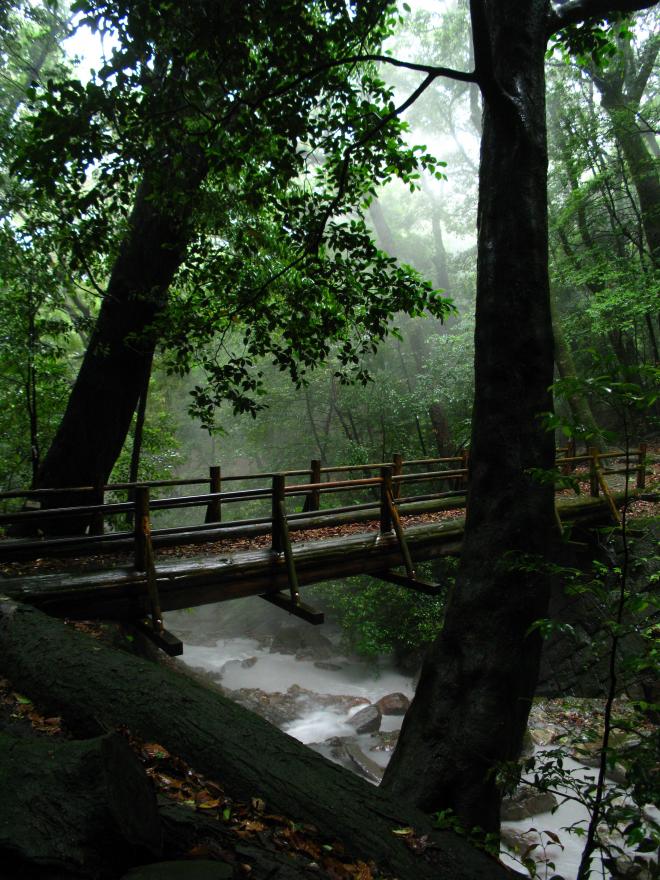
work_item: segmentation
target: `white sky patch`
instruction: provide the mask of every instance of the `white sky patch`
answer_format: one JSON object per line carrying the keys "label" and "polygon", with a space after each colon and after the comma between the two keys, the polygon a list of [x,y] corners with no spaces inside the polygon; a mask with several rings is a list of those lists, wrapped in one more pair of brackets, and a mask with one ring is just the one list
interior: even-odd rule
{"label": "white sky patch", "polygon": [[76,72],[82,83],[86,83],[91,77],[92,71],[97,71],[103,66],[106,57],[110,55],[119,42],[113,35],[94,32],[86,25],[78,25],[71,37],[64,41],[63,47],[69,59],[74,63]]}

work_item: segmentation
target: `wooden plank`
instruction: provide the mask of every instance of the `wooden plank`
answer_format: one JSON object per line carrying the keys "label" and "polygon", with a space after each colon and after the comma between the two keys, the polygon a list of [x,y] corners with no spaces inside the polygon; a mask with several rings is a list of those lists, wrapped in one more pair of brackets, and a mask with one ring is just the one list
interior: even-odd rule
{"label": "wooden plank", "polygon": [[396,573],[390,570],[374,571],[372,576],[381,580],[419,592],[427,595],[438,596],[442,594],[442,589],[440,585]]}
{"label": "wooden plank", "polygon": [[183,644],[181,640],[173,634],[164,628],[154,629],[152,622],[147,619],[141,619],[136,622],[136,627],[158,647],[162,650],[169,656],[181,656],[183,653]]}
{"label": "wooden plank", "polygon": [[392,524],[399,543],[403,560],[407,575],[410,579],[415,579],[415,572],[411,555],[407,543],[404,531],[399,514],[394,503],[394,500],[390,489],[386,487],[386,498],[389,509],[390,517]]}
{"label": "wooden plank", "polygon": [[272,593],[263,594],[261,598],[297,617],[305,621],[314,625],[319,625],[324,623],[324,613],[317,610],[305,603],[300,601],[294,601],[286,594],[282,592]]}
{"label": "wooden plank", "polygon": [[[146,576],[131,569],[122,568],[3,579],[3,591],[18,600],[30,603],[53,615],[75,618],[135,619],[148,613]],[[270,549],[228,553],[214,559],[165,560],[159,565],[157,583],[163,612],[282,590],[289,586],[284,560],[274,560]],[[371,532],[314,542],[293,544],[292,551],[300,586],[358,574],[370,574],[401,565],[400,547],[395,536]],[[406,530],[406,539],[416,559],[421,561],[460,553],[464,519],[412,526]],[[578,498],[563,500],[558,509],[563,521],[584,525],[601,524],[609,509],[603,499]],[[625,493],[616,493],[615,500],[618,505],[622,502]]]}

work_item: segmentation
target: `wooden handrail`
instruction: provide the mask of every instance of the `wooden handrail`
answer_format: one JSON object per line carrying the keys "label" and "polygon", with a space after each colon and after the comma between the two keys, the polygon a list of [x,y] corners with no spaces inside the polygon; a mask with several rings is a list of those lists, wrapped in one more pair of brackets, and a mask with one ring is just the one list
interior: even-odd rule
{"label": "wooden handrail", "polygon": [[[55,488],[25,489],[17,489],[0,492],[0,501],[23,498],[47,498],[53,495],[79,493],[96,493],[102,488],[104,492],[136,489],[139,485],[151,488],[160,488],[191,485],[209,485],[209,477],[192,477],[132,482],[107,483],[102,487],[93,485]],[[310,468],[302,468],[265,473],[222,475],[222,483],[245,480],[272,480],[275,473],[280,473],[287,477],[310,475]],[[381,462],[320,467],[320,474],[344,473],[352,471],[379,470],[383,467],[392,466],[393,462]],[[404,460],[400,461],[402,468],[407,468],[425,465],[464,461],[466,455],[445,457]],[[587,461],[591,458],[586,454],[578,456],[558,457],[556,462],[563,463]],[[625,451],[598,453],[600,459],[621,457],[625,455]],[[646,454],[646,444],[640,444],[641,448],[628,451],[631,458]],[[84,505],[88,513],[92,511],[92,505]],[[399,478],[396,472],[395,480]],[[436,473],[449,473],[441,471]]]}
{"label": "wooden handrail", "polygon": [[[314,499],[312,509],[323,517],[324,511],[318,511],[320,495],[381,486],[387,480],[392,486],[393,501],[398,502],[401,484],[467,478],[467,468],[404,473],[398,471],[406,466],[420,465],[432,462],[468,461],[465,453],[459,457],[413,460],[405,462],[396,454],[392,463],[372,465],[351,465],[321,468],[319,460],[313,460],[310,468],[280,472],[277,476],[282,479],[284,496],[304,496]],[[0,514],[0,525],[14,523],[32,523],[78,517],[92,523],[98,539],[102,538],[102,517],[136,512],[135,501],[15,511],[11,513]],[[206,520],[208,524],[220,522],[220,505],[242,501],[272,498],[272,487],[228,491],[214,491],[196,495],[189,495],[148,500],[151,511],[203,506],[207,508]],[[231,480],[264,478],[268,474],[221,476],[220,466],[214,466],[207,479],[156,481],[137,483],[110,484],[104,487],[77,487],[73,489],[50,489],[15,491],[8,493],[0,493],[0,497],[46,496],[76,491],[93,493],[100,498],[102,491],[119,487],[140,490],[169,485],[202,484],[216,488]],[[600,453],[593,448],[590,455],[572,456],[558,461],[558,465],[568,462],[591,462],[591,492],[596,495],[601,488],[598,477],[608,472],[600,467],[601,460],[622,457],[621,451]],[[638,488],[644,486],[646,459],[646,444],[640,444],[640,448],[628,453],[629,465],[626,473],[636,474]],[[334,472],[343,473],[366,469],[380,468],[379,476],[340,480],[321,480],[320,475]],[[286,477],[299,474],[316,476],[316,480],[286,486]],[[445,493],[428,493],[423,496],[424,500],[440,497]],[[348,509],[364,509],[368,504],[351,505]],[[235,522],[262,522],[261,518]],[[594,463],[598,464],[598,475]],[[625,472],[619,469],[615,473]]]}

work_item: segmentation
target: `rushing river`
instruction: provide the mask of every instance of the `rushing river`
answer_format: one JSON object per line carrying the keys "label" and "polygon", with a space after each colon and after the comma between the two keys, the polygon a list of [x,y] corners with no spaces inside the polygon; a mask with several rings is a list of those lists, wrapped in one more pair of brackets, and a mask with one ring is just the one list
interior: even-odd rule
{"label": "rushing river", "polygon": [[[339,632],[329,627],[316,628],[293,621],[280,611],[250,599],[231,603],[231,613],[223,614],[224,605],[167,615],[166,625],[183,639],[185,646],[182,662],[207,674],[238,701],[266,717],[290,735],[375,783],[388,761],[402,719],[401,715],[382,715],[378,732],[358,733],[351,721],[357,713],[388,695],[399,694],[411,699],[414,692],[414,679],[397,671],[385,658],[376,666],[343,655],[339,648]],[[554,810],[503,822],[504,837],[517,837],[519,843],[538,843],[529,854],[535,859],[540,880],[558,875],[570,880],[576,877],[583,839],[565,830],[579,822],[584,828],[588,815],[585,807],[570,800]],[[567,758],[564,766],[593,777],[595,772]],[[521,870],[521,864],[503,852],[503,861]],[[599,866],[595,866],[594,876],[603,876]],[[553,842],[552,835],[558,836],[562,845]],[[244,619],[241,615],[241,606],[247,611]]]}

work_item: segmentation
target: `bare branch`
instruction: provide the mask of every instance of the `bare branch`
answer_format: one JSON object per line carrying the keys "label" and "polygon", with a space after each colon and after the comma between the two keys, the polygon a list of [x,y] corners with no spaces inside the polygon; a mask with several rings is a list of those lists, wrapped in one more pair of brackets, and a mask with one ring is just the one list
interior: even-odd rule
{"label": "bare branch", "polygon": [[550,36],[565,27],[572,24],[578,24],[590,18],[602,18],[615,13],[630,13],[655,6],[658,0],[556,0],[552,3],[547,22],[547,32]]}

